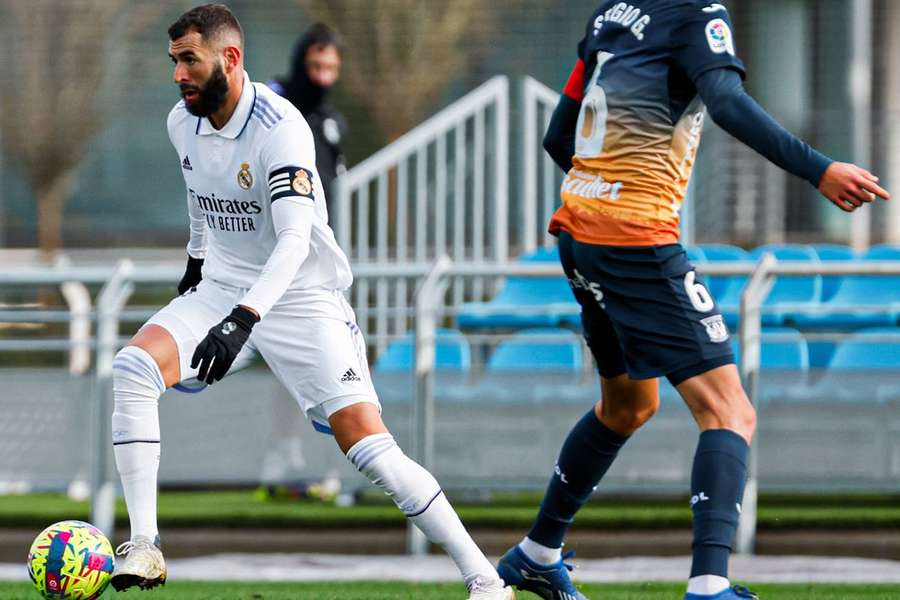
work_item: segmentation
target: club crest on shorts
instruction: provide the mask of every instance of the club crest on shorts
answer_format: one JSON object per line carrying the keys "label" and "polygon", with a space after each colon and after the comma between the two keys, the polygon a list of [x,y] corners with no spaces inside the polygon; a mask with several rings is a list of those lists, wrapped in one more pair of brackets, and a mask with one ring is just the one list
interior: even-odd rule
{"label": "club crest on shorts", "polygon": [[291,184],[294,191],[301,196],[311,197],[313,194],[313,184],[310,172],[302,168],[298,168],[295,173]]}
{"label": "club crest on shorts", "polygon": [[723,319],[722,315],[719,314],[699,320],[704,326],[711,342],[716,343],[721,343],[727,341],[729,338],[729,333],[726,325]]}
{"label": "club crest on shorts", "polygon": [[238,183],[241,188],[245,190],[249,190],[253,183],[253,178],[249,168],[250,164],[245,162],[241,164],[241,168],[238,173],[237,178]]}

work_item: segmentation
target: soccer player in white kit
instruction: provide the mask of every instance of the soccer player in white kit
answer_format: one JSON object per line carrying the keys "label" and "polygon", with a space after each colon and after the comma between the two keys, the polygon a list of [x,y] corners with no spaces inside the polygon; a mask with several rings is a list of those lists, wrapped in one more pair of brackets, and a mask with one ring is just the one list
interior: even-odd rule
{"label": "soccer player in white kit", "polygon": [[114,451],[130,517],[131,539],[120,547],[112,584],[118,591],[135,585],[146,589],[164,583],[166,576],[156,521],[157,475],[160,452],[158,401],[165,389],[193,376],[210,384],[222,378],[240,353],[257,351],[315,424],[331,428],[343,453],[372,483],[381,488],[433,543],[443,546],[459,567],[472,600],[509,600],[515,597],[468,534],[434,477],[402,452],[380,418],[380,405],[371,383],[362,336],[343,293],[353,282],[350,268],[327,223],[325,199],[316,170],[312,133],[299,111],[264,85],[251,82],[243,67],[243,30],[225,5],[209,4],[189,10],[169,28],[169,52],[182,99],[168,115],[168,131],[186,181],[190,229],[188,268],[178,288],[182,294],[151,318],[113,361],[114,409],[112,424]]}

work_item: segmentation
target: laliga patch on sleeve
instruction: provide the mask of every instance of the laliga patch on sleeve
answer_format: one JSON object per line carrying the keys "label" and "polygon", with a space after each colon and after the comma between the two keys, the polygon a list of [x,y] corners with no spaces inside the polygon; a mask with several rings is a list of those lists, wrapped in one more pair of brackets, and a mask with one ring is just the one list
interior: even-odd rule
{"label": "laliga patch on sleeve", "polygon": [[313,173],[304,167],[288,166],[277,169],[270,174],[269,179],[270,196],[273,202],[281,198],[301,196],[315,201],[315,189]]}
{"label": "laliga patch on sleeve", "polygon": [[731,30],[726,20],[720,19],[714,19],[708,22],[705,28],[706,37],[711,51],[716,54],[722,54],[726,53],[735,56],[735,51],[733,37]]}

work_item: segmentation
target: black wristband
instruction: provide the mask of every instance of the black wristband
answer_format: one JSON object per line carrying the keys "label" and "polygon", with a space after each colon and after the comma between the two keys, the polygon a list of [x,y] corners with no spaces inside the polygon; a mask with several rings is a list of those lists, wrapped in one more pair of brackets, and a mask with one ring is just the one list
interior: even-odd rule
{"label": "black wristband", "polygon": [[228,318],[236,323],[244,329],[249,332],[252,328],[259,320],[259,319],[255,313],[241,306],[236,306],[230,314]]}
{"label": "black wristband", "polygon": [[200,276],[202,271],[202,267],[204,263],[204,259],[200,258],[196,258],[189,256],[188,257],[187,265],[186,269],[186,273],[193,276]]}

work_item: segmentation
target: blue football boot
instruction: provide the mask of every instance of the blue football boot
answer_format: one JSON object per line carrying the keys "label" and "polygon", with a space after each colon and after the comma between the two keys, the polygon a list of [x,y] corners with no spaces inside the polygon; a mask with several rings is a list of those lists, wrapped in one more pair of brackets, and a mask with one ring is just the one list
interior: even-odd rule
{"label": "blue football boot", "polygon": [[498,566],[498,573],[507,585],[513,586],[520,590],[531,592],[545,600],[589,600],[576,589],[568,574],[574,567],[563,562],[575,555],[574,551],[566,552],[560,561],[551,565],[540,565],[529,559],[521,549],[516,545],[507,552],[500,560]]}
{"label": "blue football boot", "polygon": [[686,593],[683,600],[759,600],[759,596],[745,587],[736,585],[716,594],[710,595],[703,595]]}

